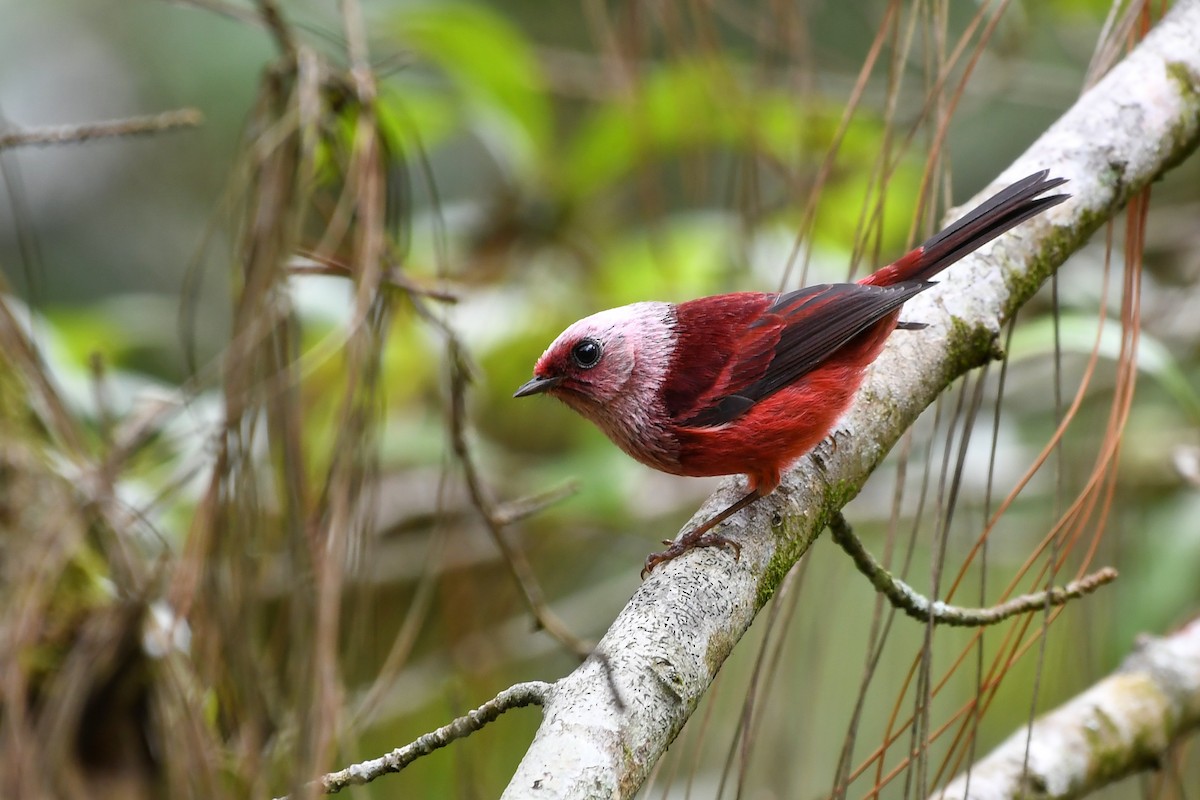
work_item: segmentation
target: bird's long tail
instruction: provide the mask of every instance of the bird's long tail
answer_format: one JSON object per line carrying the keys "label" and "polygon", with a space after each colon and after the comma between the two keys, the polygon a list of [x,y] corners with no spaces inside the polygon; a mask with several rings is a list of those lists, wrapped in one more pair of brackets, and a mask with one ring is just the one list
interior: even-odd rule
{"label": "bird's long tail", "polygon": [[864,285],[886,286],[907,281],[926,281],[959,260],[1018,224],[1067,199],[1070,194],[1057,194],[1039,198],[1043,193],[1066,182],[1065,178],[1048,178],[1049,170],[1043,170],[1008,186],[898,260],[861,280]]}

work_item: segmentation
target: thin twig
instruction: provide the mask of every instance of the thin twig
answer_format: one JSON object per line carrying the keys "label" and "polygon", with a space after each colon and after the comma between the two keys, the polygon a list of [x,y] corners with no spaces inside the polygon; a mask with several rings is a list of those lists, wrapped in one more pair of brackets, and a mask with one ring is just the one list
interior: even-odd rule
{"label": "thin twig", "polygon": [[279,49],[284,57],[290,60],[294,60],[296,53],[296,44],[290,28],[284,19],[282,13],[275,0],[258,0],[257,4],[263,23],[273,36]]}
{"label": "thin twig", "polygon": [[503,531],[505,521],[499,517],[485,490],[466,439],[465,408],[466,383],[469,377],[469,370],[460,340],[447,330],[451,378],[451,403],[450,426],[453,450],[462,467],[469,494],[487,529],[502,554],[540,627],[582,658],[591,652],[593,645],[575,636],[547,605],[531,565],[521,549],[510,542]]}
{"label": "thin twig", "polygon": [[1014,616],[1065,604],[1070,601],[1091,593],[1100,587],[1115,580],[1118,574],[1114,568],[1105,568],[1065,586],[1019,596],[994,606],[985,608],[967,608],[929,600],[882,567],[869,553],[853,533],[844,516],[838,511],[830,521],[829,527],[834,540],[853,558],[856,566],[893,605],[915,619],[936,624],[963,627],[980,627],[994,624]]}
{"label": "thin twig", "polygon": [[493,514],[499,524],[506,526],[520,521],[537,514],[549,507],[577,493],[580,487],[579,482],[575,480],[568,480],[559,485],[538,493],[506,502],[497,504],[493,510]]}
{"label": "thin twig", "polygon": [[169,3],[201,9],[246,25],[257,27],[266,27],[261,15],[244,8],[239,7],[223,0],[165,0]]}
{"label": "thin twig", "polygon": [[203,114],[196,108],[184,108],[158,114],[74,125],[47,126],[24,130],[17,130],[0,134],[0,150],[27,145],[41,146],[70,143],[78,143],[100,138],[153,134],[184,128],[198,127],[203,121]]}
{"label": "thin twig", "polygon": [[[406,292],[441,302],[451,304],[459,302],[461,297],[458,291],[446,285],[425,285],[410,277],[392,265],[383,272],[382,279],[388,285]],[[305,253],[291,259],[287,264],[287,270],[289,274],[301,276],[321,276],[345,278],[351,278],[354,274],[349,266],[334,259],[312,253]]]}
{"label": "thin twig", "polygon": [[[443,336],[450,368],[450,429],[452,448],[457,459],[461,463],[472,504],[483,519],[485,527],[503,556],[530,610],[540,627],[583,660],[593,650],[593,644],[574,635],[546,604],[537,577],[522,550],[506,538],[503,520],[498,518],[473,458],[466,436],[466,419],[465,394],[470,375],[466,351],[458,335],[445,319],[433,313],[420,295],[410,294],[409,298],[416,313]],[[441,205],[428,156],[419,146],[416,155],[435,206],[440,209]],[[439,215],[434,215],[435,238],[441,251],[445,249],[444,234]]]}
{"label": "thin twig", "polygon": [[[398,772],[417,759],[479,730],[509,710],[534,705],[543,705],[553,685],[540,681],[533,681],[514,685],[499,693],[496,697],[446,725],[423,735],[411,743],[378,758],[356,764],[326,775],[319,779],[320,788],[327,794],[336,793],[349,786],[366,784],[386,774]],[[276,800],[287,800],[286,796]]]}

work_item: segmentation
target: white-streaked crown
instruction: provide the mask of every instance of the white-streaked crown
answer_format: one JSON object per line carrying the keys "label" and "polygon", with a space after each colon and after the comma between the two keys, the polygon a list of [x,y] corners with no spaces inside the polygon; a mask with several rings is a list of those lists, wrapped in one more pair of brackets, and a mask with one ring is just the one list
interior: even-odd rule
{"label": "white-streaked crown", "polygon": [[569,358],[570,349],[582,339],[589,338],[601,343],[602,353],[599,362],[590,369],[577,371],[578,384],[571,390],[552,392],[570,407],[595,424],[626,452],[643,463],[669,471],[677,463],[674,442],[667,425],[668,421],[659,407],[661,391],[675,346],[675,313],[673,304],[662,302],[640,302],[599,312],[574,323],[555,339],[538,362],[538,375],[553,361]]}

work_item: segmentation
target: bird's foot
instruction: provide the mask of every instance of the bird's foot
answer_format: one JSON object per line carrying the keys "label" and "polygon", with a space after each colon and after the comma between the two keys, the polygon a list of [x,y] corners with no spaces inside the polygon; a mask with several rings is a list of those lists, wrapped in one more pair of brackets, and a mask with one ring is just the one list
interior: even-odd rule
{"label": "bird's foot", "polygon": [[835,428],[810,451],[810,457],[822,477],[826,477],[828,471],[825,458],[832,458],[837,452],[839,443],[838,439],[839,435],[844,437],[849,435],[845,431]]}
{"label": "bird's foot", "polygon": [[664,540],[663,544],[669,545],[667,550],[647,556],[641,575],[643,579],[661,563],[672,560],[692,549],[699,547],[721,547],[733,551],[735,561],[740,560],[741,545],[725,536],[708,532],[754,502],[762,496],[756,487],[734,503],[675,541]]}
{"label": "bird's foot", "polygon": [[741,545],[731,539],[719,534],[696,531],[681,538],[677,541],[666,540],[662,541],[669,546],[666,550],[650,554],[646,559],[641,575],[643,580],[659,565],[674,559],[695,548],[710,547],[719,547],[727,549],[733,553],[735,561],[740,560]]}

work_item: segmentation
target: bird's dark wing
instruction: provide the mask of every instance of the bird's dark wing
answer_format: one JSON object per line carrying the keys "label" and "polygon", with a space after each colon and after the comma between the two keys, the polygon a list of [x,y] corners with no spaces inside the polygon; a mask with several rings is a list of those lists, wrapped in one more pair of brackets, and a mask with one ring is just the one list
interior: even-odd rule
{"label": "bird's dark wing", "polygon": [[[698,398],[712,397],[728,384],[730,367],[746,357],[739,349],[744,347],[745,332],[779,297],[774,293],[742,292],[701,298],[676,305],[675,347],[666,374],[668,378],[661,389],[661,401],[670,418],[678,420],[690,415],[696,409]],[[764,341],[757,346],[771,348],[776,341]]]}
{"label": "bird's dark wing", "polygon": [[[676,418],[686,427],[713,427],[728,423],[743,415],[756,403],[796,381],[831,357],[852,340],[901,306],[908,299],[934,284],[924,282],[908,282],[885,286],[874,286],[858,284],[829,284],[813,286],[779,295],[741,329],[732,346],[732,354],[718,378],[702,394],[691,394],[695,399],[688,410],[681,409]],[[704,307],[692,310],[687,302],[678,308],[681,327],[702,326],[698,321],[688,324],[689,313],[704,313]],[[687,352],[675,354],[678,371],[687,369]],[[703,303],[717,298],[706,298],[692,303]]]}

